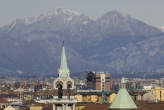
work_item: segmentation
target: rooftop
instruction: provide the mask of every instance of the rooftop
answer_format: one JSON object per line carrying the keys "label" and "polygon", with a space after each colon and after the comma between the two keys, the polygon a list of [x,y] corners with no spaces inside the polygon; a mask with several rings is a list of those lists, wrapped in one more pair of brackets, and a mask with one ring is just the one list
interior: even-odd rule
{"label": "rooftop", "polygon": [[[137,104],[138,108],[138,110],[163,110],[164,106],[164,102],[154,103],[149,103],[141,101],[136,101],[138,102],[134,102]],[[89,104],[88,106],[81,110],[111,110],[108,108],[109,104]]]}

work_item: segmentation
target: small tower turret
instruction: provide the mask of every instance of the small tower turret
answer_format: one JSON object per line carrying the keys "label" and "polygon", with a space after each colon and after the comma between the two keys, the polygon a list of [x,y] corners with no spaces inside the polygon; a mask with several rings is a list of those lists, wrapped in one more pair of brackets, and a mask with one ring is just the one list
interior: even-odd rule
{"label": "small tower turret", "polygon": [[122,88],[126,88],[126,78],[123,77],[121,80],[121,85],[120,83],[121,87]]}

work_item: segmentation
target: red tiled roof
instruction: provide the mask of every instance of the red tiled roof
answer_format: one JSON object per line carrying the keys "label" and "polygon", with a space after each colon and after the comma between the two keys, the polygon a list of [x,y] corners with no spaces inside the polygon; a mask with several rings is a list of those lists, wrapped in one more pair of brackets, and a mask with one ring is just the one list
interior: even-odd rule
{"label": "red tiled roof", "polygon": [[136,103],[138,107],[138,110],[164,110],[164,102],[155,103],[151,103],[140,101],[136,102]]}
{"label": "red tiled roof", "polygon": [[0,98],[0,103],[8,103],[8,101],[2,98]]}
{"label": "red tiled roof", "polygon": [[[164,102],[154,103],[150,103],[141,101],[137,101],[136,103],[138,107],[138,110],[164,110]],[[85,108],[81,110],[109,110],[109,104],[87,104],[89,105]]]}
{"label": "red tiled roof", "polygon": [[90,104],[85,108],[81,110],[110,110],[108,109],[109,105],[109,104]]}

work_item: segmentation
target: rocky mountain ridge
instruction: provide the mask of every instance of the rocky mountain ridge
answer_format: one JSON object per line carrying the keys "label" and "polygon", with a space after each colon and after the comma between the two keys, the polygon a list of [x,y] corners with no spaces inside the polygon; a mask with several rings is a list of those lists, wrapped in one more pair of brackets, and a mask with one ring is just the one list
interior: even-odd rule
{"label": "rocky mountain ridge", "polygon": [[126,15],[114,10],[107,13],[101,17],[95,20],[90,19],[89,17],[74,11],[67,9],[59,8],[42,15],[34,17],[30,17],[16,20],[9,24],[0,28],[0,74],[2,75],[7,74],[11,75],[20,74],[57,74],[57,70],[60,62],[61,46],[63,40],[65,41],[65,45],[68,59],[68,64],[72,73],[83,72],[92,70],[95,71],[107,71],[112,73],[135,72],[163,72],[164,63],[162,60],[164,56],[164,47],[163,49],[164,41],[164,34],[158,29],[132,17],[128,15]]}

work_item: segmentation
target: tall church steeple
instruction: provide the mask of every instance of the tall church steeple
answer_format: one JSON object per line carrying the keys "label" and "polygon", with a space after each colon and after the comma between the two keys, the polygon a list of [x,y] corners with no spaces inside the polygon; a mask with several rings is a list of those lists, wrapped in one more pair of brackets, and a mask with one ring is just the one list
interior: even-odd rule
{"label": "tall church steeple", "polygon": [[65,78],[69,77],[69,73],[70,75],[69,70],[67,66],[67,60],[65,51],[64,42],[63,40],[62,51],[61,58],[61,62],[59,70],[59,77]]}
{"label": "tall church steeple", "polygon": [[75,110],[75,105],[77,102],[77,101],[74,96],[75,96],[75,91],[74,80],[68,75],[70,74],[67,64],[67,60],[65,50],[64,43],[63,41],[61,56],[61,62],[58,73],[59,75],[60,76],[56,78],[53,83],[54,90],[54,94],[53,96],[54,100],[53,105],[53,110],[60,110],[58,109],[65,110]]}

